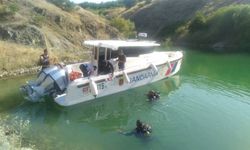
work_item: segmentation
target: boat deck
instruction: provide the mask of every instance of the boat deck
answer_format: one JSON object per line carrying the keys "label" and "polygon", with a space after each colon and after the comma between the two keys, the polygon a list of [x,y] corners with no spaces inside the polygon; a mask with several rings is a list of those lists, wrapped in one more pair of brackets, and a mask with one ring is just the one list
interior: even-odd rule
{"label": "boat deck", "polygon": [[[128,72],[136,70],[139,68],[146,68],[150,66],[152,64],[156,65],[160,65],[174,60],[178,57],[178,53],[166,52],[154,52],[152,53],[144,54],[140,55],[137,57],[127,57],[126,60],[127,60],[125,64],[125,70]],[[67,66],[69,74],[72,71],[81,72],[80,68],[79,66],[83,63],[78,63],[76,64],[69,65]],[[116,60],[118,59],[113,59],[109,61],[112,63],[112,64],[114,68],[114,72],[120,72],[118,67],[118,63]],[[87,62],[82,62],[85,63],[89,63]]]}

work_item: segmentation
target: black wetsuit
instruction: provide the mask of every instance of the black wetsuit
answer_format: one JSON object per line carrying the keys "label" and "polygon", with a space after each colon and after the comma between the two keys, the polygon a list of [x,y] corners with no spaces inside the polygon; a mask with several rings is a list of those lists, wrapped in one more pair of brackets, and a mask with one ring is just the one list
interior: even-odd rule
{"label": "black wetsuit", "polygon": [[156,92],[152,90],[148,92],[150,93],[147,94],[148,99],[151,101],[156,100],[160,98],[160,96],[159,92]]}

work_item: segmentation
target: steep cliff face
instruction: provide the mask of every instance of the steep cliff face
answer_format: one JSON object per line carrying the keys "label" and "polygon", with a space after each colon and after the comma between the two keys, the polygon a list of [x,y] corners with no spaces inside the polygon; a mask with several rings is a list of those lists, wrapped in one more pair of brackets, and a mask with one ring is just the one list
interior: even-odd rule
{"label": "steep cliff face", "polygon": [[17,25],[10,24],[6,25],[1,25],[0,28],[0,39],[4,41],[12,41],[16,43],[21,43],[27,45],[44,46],[45,46],[45,38],[40,30],[40,29],[33,25]]}
{"label": "steep cliff face", "polygon": [[[136,27],[139,32],[148,32],[149,35],[154,38],[159,37],[164,29],[167,27],[172,27],[182,23],[186,21],[192,17],[195,13],[195,12],[206,4],[205,0],[157,0],[159,1],[154,1],[149,5],[139,10],[135,11],[135,13],[129,15],[129,18],[135,22]],[[126,14],[123,15],[126,17]]]}
{"label": "steep cliff face", "polygon": [[134,10],[131,8],[134,11],[127,11],[122,15],[126,18],[130,19],[135,22],[136,29],[140,32],[148,32],[149,36],[159,39],[163,39],[174,34],[175,30],[182,25],[186,23],[192,19],[199,10],[208,14],[216,10],[221,7],[233,4],[242,4],[249,3],[250,0],[193,0],[153,0],[152,3],[140,8]]}

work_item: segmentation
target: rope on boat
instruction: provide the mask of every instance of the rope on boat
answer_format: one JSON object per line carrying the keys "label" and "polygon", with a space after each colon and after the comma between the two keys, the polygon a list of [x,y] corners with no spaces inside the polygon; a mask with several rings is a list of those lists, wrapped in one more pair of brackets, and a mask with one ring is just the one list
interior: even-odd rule
{"label": "rope on boat", "polygon": [[158,69],[155,64],[151,63],[150,66],[155,72],[158,72]]}
{"label": "rope on boat", "polygon": [[123,75],[127,83],[130,83],[130,78],[128,76],[126,71],[124,69],[123,74]]}
{"label": "rope on boat", "polygon": [[93,95],[96,96],[99,94],[98,90],[97,85],[94,80],[90,79],[89,80],[90,88],[92,92]]}

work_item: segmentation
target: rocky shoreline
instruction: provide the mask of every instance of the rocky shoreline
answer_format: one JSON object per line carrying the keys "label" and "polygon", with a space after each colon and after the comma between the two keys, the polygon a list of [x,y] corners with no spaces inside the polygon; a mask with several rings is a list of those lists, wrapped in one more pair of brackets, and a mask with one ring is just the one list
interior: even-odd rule
{"label": "rocky shoreline", "polygon": [[[22,68],[10,71],[5,70],[4,72],[0,71],[0,80],[12,78],[22,76],[36,74],[40,71],[42,67],[40,66],[33,66],[35,67],[27,68]],[[53,64],[51,65],[56,65],[61,64],[65,65],[78,63],[87,61],[83,59],[80,60],[75,61],[77,60],[66,61],[61,62],[61,63]]]}
{"label": "rocky shoreline", "polygon": [[15,70],[10,71],[6,71],[0,72],[0,80],[4,79],[8,79],[9,78],[21,76],[35,74],[40,71],[41,67],[42,66],[34,66],[36,67],[28,68],[22,68]]}

